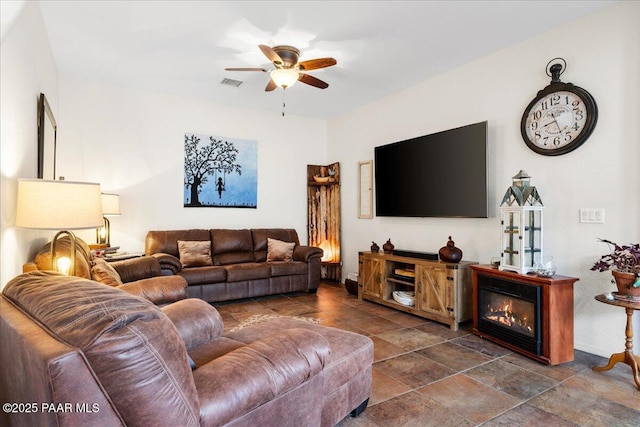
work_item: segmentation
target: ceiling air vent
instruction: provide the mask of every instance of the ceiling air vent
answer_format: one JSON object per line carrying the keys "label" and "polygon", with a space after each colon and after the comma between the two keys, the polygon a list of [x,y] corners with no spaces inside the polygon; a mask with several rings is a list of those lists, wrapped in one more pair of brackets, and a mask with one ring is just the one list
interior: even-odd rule
{"label": "ceiling air vent", "polygon": [[220,84],[229,86],[238,87],[244,82],[241,81],[227,78],[223,78],[223,79]]}

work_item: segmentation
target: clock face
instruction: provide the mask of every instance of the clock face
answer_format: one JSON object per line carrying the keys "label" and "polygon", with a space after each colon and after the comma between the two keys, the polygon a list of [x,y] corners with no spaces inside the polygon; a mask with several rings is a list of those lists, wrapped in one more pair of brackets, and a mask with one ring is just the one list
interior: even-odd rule
{"label": "clock face", "polygon": [[557,91],[549,94],[537,100],[527,111],[523,130],[526,135],[527,143],[535,151],[545,154],[545,150],[552,154],[568,152],[571,146],[585,141],[582,135],[589,131],[587,124],[592,121],[588,119],[590,114],[583,99],[574,92],[566,91]]}

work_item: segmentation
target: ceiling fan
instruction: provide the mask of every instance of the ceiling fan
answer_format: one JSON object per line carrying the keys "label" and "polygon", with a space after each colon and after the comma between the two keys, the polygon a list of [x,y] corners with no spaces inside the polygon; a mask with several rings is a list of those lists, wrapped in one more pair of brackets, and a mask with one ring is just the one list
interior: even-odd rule
{"label": "ceiling fan", "polygon": [[337,64],[336,60],[330,57],[313,59],[299,62],[300,51],[296,48],[291,46],[283,45],[271,47],[264,45],[259,45],[259,47],[264,54],[274,65],[275,69],[269,71],[263,68],[225,68],[226,71],[249,71],[270,72],[270,79],[264,91],[272,91],[279,87],[285,89],[290,87],[297,81],[322,89],[328,88],[329,84],[307,73],[307,71],[329,67]]}

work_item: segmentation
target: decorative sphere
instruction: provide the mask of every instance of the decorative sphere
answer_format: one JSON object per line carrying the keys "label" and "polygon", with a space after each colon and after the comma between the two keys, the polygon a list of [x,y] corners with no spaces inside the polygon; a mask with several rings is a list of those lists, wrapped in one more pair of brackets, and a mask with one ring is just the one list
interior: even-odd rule
{"label": "decorative sphere", "polygon": [[439,250],[439,256],[442,261],[452,263],[456,263],[461,261],[463,253],[459,248],[455,247],[455,242],[451,240],[451,236],[449,236],[449,239],[446,245]]}

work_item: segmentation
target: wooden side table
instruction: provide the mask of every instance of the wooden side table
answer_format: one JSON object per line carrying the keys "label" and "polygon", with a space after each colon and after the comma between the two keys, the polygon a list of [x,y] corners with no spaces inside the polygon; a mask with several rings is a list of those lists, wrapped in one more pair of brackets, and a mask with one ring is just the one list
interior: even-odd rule
{"label": "wooden side table", "polygon": [[627,319],[625,332],[626,336],[625,345],[625,351],[621,353],[616,353],[611,356],[607,365],[603,367],[595,366],[591,368],[596,371],[606,371],[611,369],[616,363],[621,362],[631,366],[634,380],[637,387],[640,391],[640,379],[639,375],[640,369],[640,357],[633,353],[633,333],[632,318],[634,310],[640,310],[640,303],[626,301],[614,299],[610,294],[602,294],[595,297],[597,301],[607,304],[620,307],[624,307],[627,315]]}

